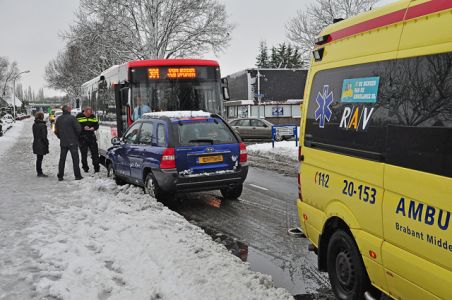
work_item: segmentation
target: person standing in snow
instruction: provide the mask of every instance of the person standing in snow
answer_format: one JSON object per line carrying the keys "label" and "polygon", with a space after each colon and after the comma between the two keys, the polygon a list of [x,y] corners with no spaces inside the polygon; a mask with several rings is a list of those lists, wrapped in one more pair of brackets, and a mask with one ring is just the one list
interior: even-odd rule
{"label": "person standing in snow", "polygon": [[94,168],[94,173],[99,172],[100,168],[99,161],[98,146],[96,136],[94,132],[99,128],[99,124],[97,118],[92,112],[92,107],[86,106],[83,111],[76,116],[77,120],[81,126],[82,130],[80,136],[79,143],[80,141],[80,148],[82,164],[82,167],[85,172],[89,172],[89,168],[87,160],[88,148],[91,154],[92,162]]}
{"label": "person standing in snow", "polygon": [[36,164],[37,177],[48,177],[48,175],[44,174],[42,170],[42,163],[44,155],[49,154],[49,142],[47,138],[47,126],[44,120],[44,115],[41,111],[35,114],[35,121],[32,127],[33,135],[33,153],[37,155]]}
{"label": "person standing in snow", "polygon": [[79,180],[83,179],[80,172],[79,163],[78,146],[79,142],[79,138],[81,131],[80,125],[75,117],[71,113],[72,107],[69,105],[63,105],[62,110],[63,114],[57,118],[55,125],[55,132],[56,136],[60,139],[60,148],[61,150],[57,177],[59,181],[62,181],[64,177],[65,162],[66,160],[67,152],[70,151],[72,159],[73,164],[73,168],[75,180]]}

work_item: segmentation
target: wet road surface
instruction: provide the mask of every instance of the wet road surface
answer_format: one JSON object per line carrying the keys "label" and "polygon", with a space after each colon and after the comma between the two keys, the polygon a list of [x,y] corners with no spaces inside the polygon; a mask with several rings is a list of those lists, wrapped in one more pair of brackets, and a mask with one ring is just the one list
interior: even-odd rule
{"label": "wet road surface", "polygon": [[298,220],[296,208],[297,188],[297,179],[270,171],[251,167],[241,197],[237,200],[225,201],[219,192],[192,193],[180,196],[178,201],[169,205],[173,209],[192,222],[203,228],[216,241],[223,244],[234,254],[250,264],[252,270],[271,275],[276,286],[285,288],[294,295],[295,299],[333,299],[327,274],[317,272],[317,256],[307,250],[308,239],[291,237],[286,233],[289,228],[298,227]]}

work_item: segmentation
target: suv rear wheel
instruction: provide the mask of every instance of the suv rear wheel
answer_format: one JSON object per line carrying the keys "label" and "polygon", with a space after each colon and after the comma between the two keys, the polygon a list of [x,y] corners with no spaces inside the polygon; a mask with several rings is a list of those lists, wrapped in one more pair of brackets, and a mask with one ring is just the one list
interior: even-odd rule
{"label": "suv rear wheel", "polygon": [[236,199],[241,196],[243,188],[243,184],[238,184],[240,185],[235,186],[232,188],[226,188],[220,189],[222,196],[226,199]]}
{"label": "suv rear wheel", "polygon": [[337,299],[350,300],[354,300],[363,299],[366,291],[371,288],[371,285],[360,254],[354,240],[349,233],[343,230],[337,230],[331,237],[328,245],[327,254],[327,267],[332,289],[337,298]]}
{"label": "suv rear wheel", "polygon": [[153,176],[151,172],[146,176],[145,185],[145,192],[155,199],[160,202],[170,201],[174,198],[174,194],[168,193],[161,190],[157,182]]}

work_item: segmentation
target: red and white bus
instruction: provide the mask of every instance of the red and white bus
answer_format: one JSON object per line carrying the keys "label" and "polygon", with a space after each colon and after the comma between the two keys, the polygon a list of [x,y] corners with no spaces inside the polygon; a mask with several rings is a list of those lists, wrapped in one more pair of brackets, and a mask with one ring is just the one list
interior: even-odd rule
{"label": "red and white bus", "polygon": [[222,91],[222,85],[219,66],[218,62],[211,60],[185,59],[166,59],[164,60],[147,60],[133,61],[111,67],[103,72],[98,76],[83,84],[81,88],[81,106],[91,106],[96,114],[100,125],[97,134],[100,156],[104,157],[108,148],[111,147],[111,138],[122,135],[129,126],[144,113],[152,111],[202,110],[223,115],[223,100],[227,95],[227,86]]}

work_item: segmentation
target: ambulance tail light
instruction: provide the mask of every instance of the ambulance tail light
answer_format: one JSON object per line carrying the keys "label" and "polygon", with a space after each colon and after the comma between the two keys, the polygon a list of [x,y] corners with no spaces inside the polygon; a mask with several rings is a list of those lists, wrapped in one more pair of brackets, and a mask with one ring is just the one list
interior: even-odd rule
{"label": "ambulance tail light", "polygon": [[299,171],[298,173],[297,179],[298,183],[298,197],[300,201],[303,201],[301,190],[302,186],[301,175]]}
{"label": "ambulance tail light", "polygon": [[314,59],[316,62],[321,61],[322,61],[324,54],[325,48],[319,48],[315,50],[314,49],[313,54]]}
{"label": "ambulance tail light", "polygon": [[318,45],[322,45],[327,43],[331,41],[332,39],[330,35],[328,34],[329,35],[320,36],[315,39],[315,44]]}
{"label": "ambulance tail light", "polygon": [[304,156],[302,154],[302,148],[301,143],[298,148],[298,161],[301,162],[304,160]]}

